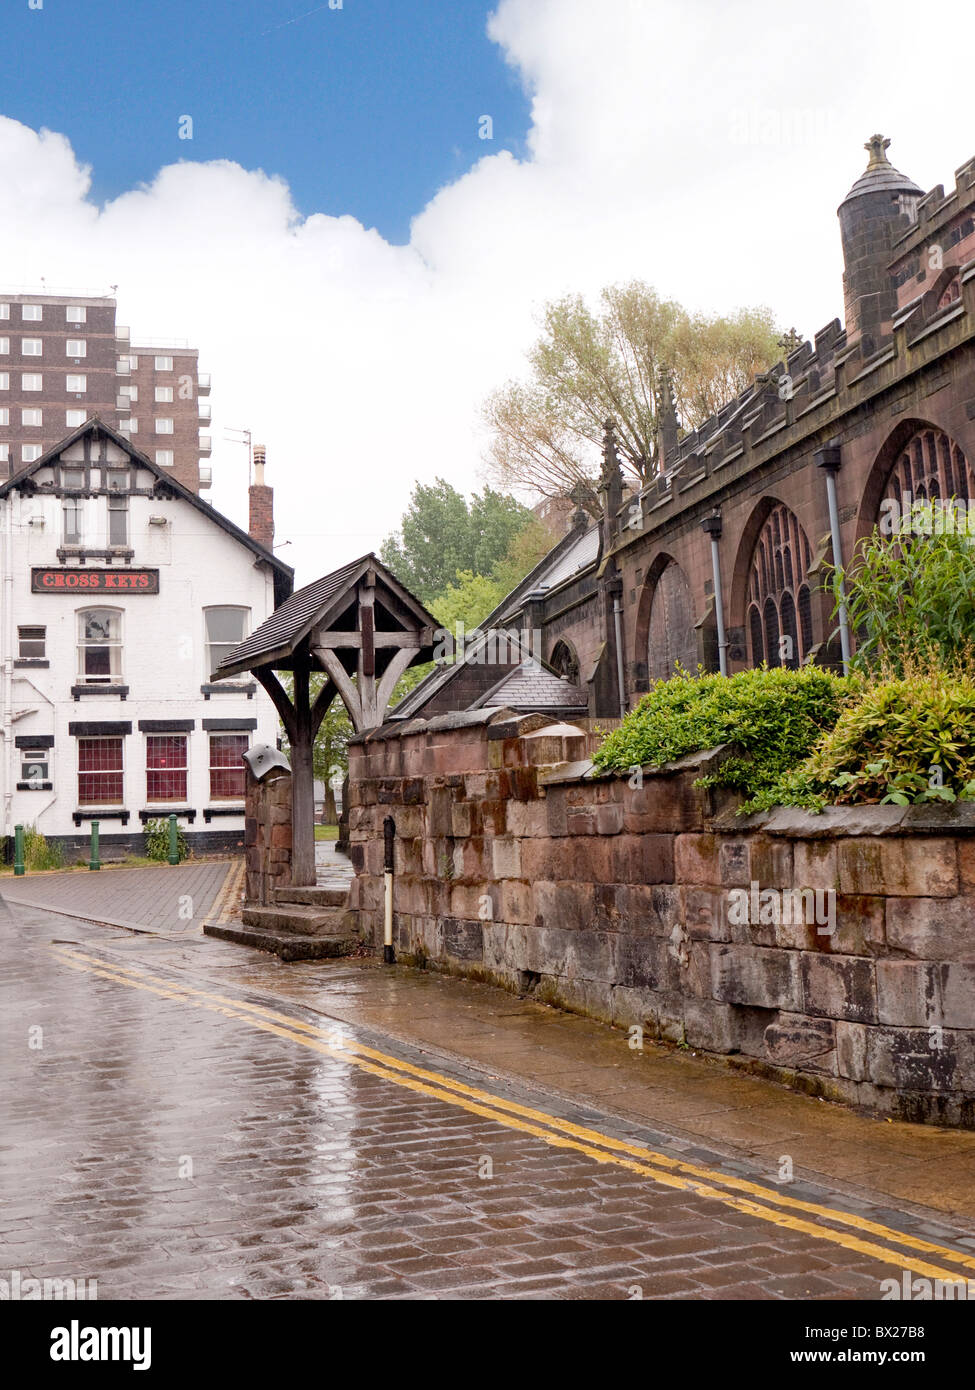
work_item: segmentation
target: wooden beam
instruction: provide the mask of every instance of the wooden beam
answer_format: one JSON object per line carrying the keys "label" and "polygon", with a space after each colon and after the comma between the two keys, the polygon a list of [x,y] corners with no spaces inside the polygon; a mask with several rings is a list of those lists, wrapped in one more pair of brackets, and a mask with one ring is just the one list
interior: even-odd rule
{"label": "wooden beam", "polygon": [[295,708],[289,699],[286,691],[271,668],[266,666],[255,668],[253,673],[269,695],[284,725],[290,742],[294,744],[296,728]]}
{"label": "wooden beam", "polygon": [[[359,632],[346,632],[324,631],[313,634],[312,641],[313,646],[334,649],[348,649],[359,650],[363,638]],[[396,632],[376,631],[373,638],[374,646],[378,648],[408,648],[418,651],[424,644],[421,635],[414,632]]]}
{"label": "wooden beam", "polygon": [[345,671],[337,655],[326,648],[316,648],[312,649],[335,686],[344,703],[356,733],[361,733],[369,726],[363,724],[363,709],[359,691],[349,675]]}

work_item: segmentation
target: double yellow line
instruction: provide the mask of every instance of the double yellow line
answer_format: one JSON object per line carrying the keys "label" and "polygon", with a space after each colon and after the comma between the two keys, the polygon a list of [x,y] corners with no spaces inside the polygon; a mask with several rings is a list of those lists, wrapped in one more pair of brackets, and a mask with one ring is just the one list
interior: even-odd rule
{"label": "double yellow line", "polygon": [[[65,966],[226,1016],[354,1066],[363,1071],[539,1139],[554,1147],[580,1152],[600,1163],[610,1163],[647,1177],[664,1186],[693,1193],[759,1219],[846,1248],[900,1270],[906,1269],[930,1279],[953,1280],[975,1276],[975,1257],[914,1236],[851,1213],[790,1197],[779,1190],[690,1163],[558,1118],[402,1060],[345,1037],[340,1024],[322,1027],[244,1000],[166,980],[147,971],[110,963],[84,952],[53,944],[49,949]],[[932,1263],[929,1256],[973,1272],[968,1276]],[[868,1236],[889,1243],[881,1246]]]}

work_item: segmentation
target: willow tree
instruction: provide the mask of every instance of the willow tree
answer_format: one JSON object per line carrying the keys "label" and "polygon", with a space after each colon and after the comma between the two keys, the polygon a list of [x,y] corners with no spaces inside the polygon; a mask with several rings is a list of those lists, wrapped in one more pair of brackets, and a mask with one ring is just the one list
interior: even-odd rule
{"label": "willow tree", "polygon": [[505,488],[548,497],[573,496],[597,515],[596,481],[604,421],[612,416],[622,465],[630,483],[640,486],[658,470],[662,411],[682,430],[691,430],[748,386],[755,373],[765,371],[783,355],[770,309],[742,309],[729,316],[690,314],[676,302],[663,299],[649,285],[636,281],[603,289],[598,310],[592,310],[578,294],[545,305],[541,335],[528,353],[529,376],[523,381],[511,381],[488,398],[483,411],[492,436],[488,466],[495,481]]}

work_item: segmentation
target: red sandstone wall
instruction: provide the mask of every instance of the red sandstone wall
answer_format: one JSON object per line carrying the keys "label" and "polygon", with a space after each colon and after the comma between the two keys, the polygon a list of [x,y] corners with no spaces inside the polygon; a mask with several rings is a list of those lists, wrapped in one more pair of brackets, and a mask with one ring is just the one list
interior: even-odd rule
{"label": "red sandstone wall", "polygon": [[[640,1025],[652,1036],[746,1059],[747,1064],[819,1094],[887,1110],[909,1119],[975,1125],[975,839],[975,817],[889,807],[836,809],[821,817],[785,810],[744,824],[693,784],[706,762],[700,758],[665,775],[588,780],[582,775],[593,734],[546,731],[543,717],[502,714],[440,718],[405,736],[354,743],[350,751],[350,850],[358,873],[353,892],[365,936],[382,941],[382,819],[396,819],[395,945],[400,956],[496,982],[622,1026]],[[826,935],[815,922],[737,924],[729,910],[730,894],[754,884],[762,890],[800,887],[834,893],[834,928]]]}

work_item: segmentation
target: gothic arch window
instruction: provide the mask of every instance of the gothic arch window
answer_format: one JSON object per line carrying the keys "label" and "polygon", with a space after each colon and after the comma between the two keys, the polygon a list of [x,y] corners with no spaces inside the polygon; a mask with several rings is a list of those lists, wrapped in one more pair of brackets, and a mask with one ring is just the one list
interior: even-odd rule
{"label": "gothic arch window", "polygon": [[957,274],[945,288],[940,297],[937,306],[938,310],[942,310],[947,309],[961,298],[960,278]]}
{"label": "gothic arch window", "polygon": [[805,576],[812,562],[811,549],[803,528],[789,508],[779,503],[772,509],[755,542],[749,576],[747,603],[747,622],[751,664],[757,667],[764,659],[770,665],[799,666],[809,653],[813,644],[811,599]]}
{"label": "gothic arch window", "polygon": [[575,685],[579,685],[579,667],[578,658],[568,643],[563,640],[559,640],[553,649],[549,661],[549,665],[559,676]]}
{"label": "gothic arch window", "polygon": [[[916,432],[906,443],[891,468],[881,502],[894,501],[902,511],[909,513],[912,503],[937,498],[942,499],[957,498],[967,502],[975,497],[975,477],[964,453],[943,431],[934,427],[926,427]],[[884,513],[878,508],[878,522]]]}
{"label": "gothic arch window", "polygon": [[672,677],[677,663],[690,672],[696,670],[699,659],[695,626],[696,617],[692,592],[684,570],[675,560],[664,557],[660,571],[647,581],[653,588],[647,639],[648,678],[652,681]]}

